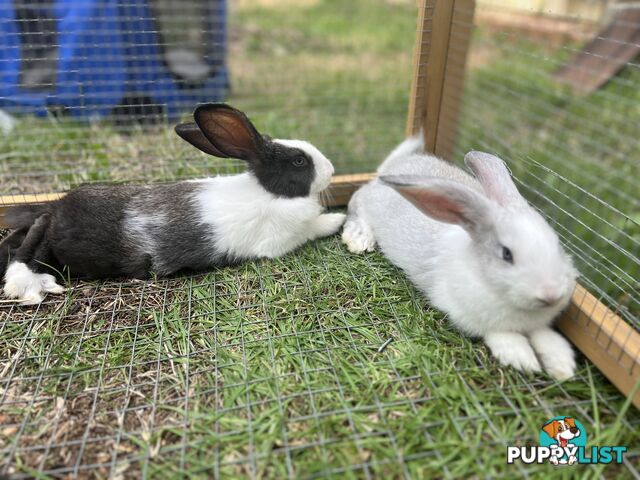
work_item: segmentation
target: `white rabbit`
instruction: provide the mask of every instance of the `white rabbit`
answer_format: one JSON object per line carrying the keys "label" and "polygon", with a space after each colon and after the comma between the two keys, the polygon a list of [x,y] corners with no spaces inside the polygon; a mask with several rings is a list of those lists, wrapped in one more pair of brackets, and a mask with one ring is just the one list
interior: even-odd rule
{"label": "white rabbit", "polygon": [[423,153],[423,142],[417,137],[408,139],[395,149],[378,169],[378,177],[360,189],[351,199],[342,239],[351,252],[372,251],[377,243],[385,256],[405,271],[414,284],[429,298],[433,305],[445,312],[456,327],[469,336],[482,337],[494,356],[503,364],[527,371],[539,371],[541,366],[556,379],[568,379],[575,373],[574,353],[568,341],[550,327],[552,321],[567,305],[574,289],[577,272],[570,257],[565,253],[556,234],[539,213],[531,207],[519,193],[503,161],[487,153],[469,152],[464,160],[476,178],[447,162]]}

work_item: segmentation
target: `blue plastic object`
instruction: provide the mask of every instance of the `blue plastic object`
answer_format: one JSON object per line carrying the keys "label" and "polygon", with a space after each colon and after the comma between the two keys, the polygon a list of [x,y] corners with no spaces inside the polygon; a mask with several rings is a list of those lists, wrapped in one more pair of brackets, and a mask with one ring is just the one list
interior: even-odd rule
{"label": "blue plastic object", "polygon": [[206,0],[208,11],[215,28],[208,28],[210,37],[207,42],[216,48],[215,54],[206,56],[210,73],[203,81],[191,85],[182,81],[168,68],[158,27],[154,20],[148,0],[20,0],[33,15],[54,20],[55,32],[47,32],[55,38],[55,44],[50,51],[55,56],[51,83],[33,86],[25,85],[22,56],[34,53],[24,49],[25,32],[21,29],[16,0],[0,0],[0,108],[15,113],[31,113],[45,116],[50,109],[63,110],[74,117],[87,119],[106,116],[125,101],[137,98],[161,106],[165,115],[171,120],[200,102],[221,100],[226,92],[228,80],[225,64],[225,31],[226,7],[225,0]]}

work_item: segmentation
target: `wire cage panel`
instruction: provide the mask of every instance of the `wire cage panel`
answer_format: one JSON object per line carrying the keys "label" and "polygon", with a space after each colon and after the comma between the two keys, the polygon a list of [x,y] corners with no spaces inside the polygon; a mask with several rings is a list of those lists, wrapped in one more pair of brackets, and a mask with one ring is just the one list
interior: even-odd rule
{"label": "wire cage panel", "polygon": [[[65,6],[110,8],[112,24],[130,23],[116,31],[134,35],[125,42],[117,35],[119,43],[104,38],[96,53],[115,63],[107,48],[119,48],[117,62],[135,64],[130,70],[143,76],[129,81],[116,78],[115,68],[57,67],[67,75],[85,74],[88,78],[71,82],[75,93],[67,95],[76,104],[61,109],[34,107],[47,118],[38,120],[24,113],[29,107],[11,108],[22,96],[14,91],[18,75],[2,80],[0,111],[14,117],[1,123],[7,132],[0,147],[3,157],[0,173],[0,195],[21,195],[60,192],[86,182],[138,182],[177,180],[238,171],[245,165],[235,160],[210,160],[175,136],[173,125],[189,115],[198,102],[226,100],[247,111],[259,128],[274,137],[301,137],[316,143],[343,175],[370,172],[374,159],[380,158],[402,134],[409,91],[414,24],[413,15],[391,15],[388,20],[389,32],[375,36],[357,27],[357,16],[369,19],[366,26],[382,21],[387,11],[376,9],[374,18],[362,4],[334,5],[336,15],[324,19],[315,32],[305,33],[300,30],[308,22],[307,11],[300,13],[300,8],[320,8],[297,0],[279,2],[280,8],[274,9],[267,3],[225,2],[215,0],[182,2],[146,1],[123,2],[101,0],[87,3],[68,1]],[[211,76],[209,83],[201,85],[180,77],[175,72],[204,72]],[[101,88],[112,91],[104,106],[92,106],[91,90]],[[287,2],[294,8],[277,32],[274,11],[286,15]],[[0,49],[9,59],[2,64],[15,64],[16,49],[8,45]],[[15,25],[7,16],[15,9],[9,0],[0,7],[6,14],[2,25]],[[135,15],[123,16],[117,7],[143,10]],[[101,82],[92,77],[97,70],[113,76]],[[38,99],[60,104],[51,94],[38,94]],[[363,117],[371,119],[371,126],[364,130],[357,128]],[[170,78],[177,86],[169,88],[162,79]],[[378,89],[377,84],[394,84],[394,88]],[[76,61],[87,57],[68,54]],[[145,20],[137,26],[133,23],[137,17]],[[341,33],[335,35],[328,31],[332,27]],[[100,44],[93,38],[88,45]],[[36,55],[32,49],[24,55]],[[88,126],[80,118],[90,119]],[[408,12],[409,4],[400,6]]]}
{"label": "wire cage panel", "polygon": [[[537,38],[542,33],[532,17],[525,31],[500,31],[506,14],[522,20],[523,13],[494,2],[480,18],[471,50],[471,68],[468,72],[460,122],[447,136],[452,137],[459,131],[453,158],[460,159],[466,151],[474,149],[495,152],[507,161],[523,194],[547,217],[572,255],[581,273],[581,287],[574,292],[573,307],[559,322],[559,327],[584,349],[585,354],[608,370],[610,378],[628,394],[634,390],[640,374],[639,272],[638,205],[638,153],[633,137],[638,118],[630,104],[637,103],[637,65],[633,61],[623,62],[624,68],[610,69],[609,65],[625,57],[627,49],[634,46],[635,31],[640,28],[636,7],[616,8],[598,20],[547,16],[545,28],[560,31],[575,26],[570,40],[561,37],[543,42]],[[592,77],[602,86],[587,95],[581,85]],[[583,80],[573,87],[560,77],[574,71]],[[500,22],[494,23],[489,15],[494,9],[501,12]],[[474,52],[495,57],[473,61]],[[640,395],[635,393],[634,402],[640,406]],[[584,57],[597,59],[596,63],[584,61]]]}
{"label": "wire cage panel", "polygon": [[[623,465],[583,466],[586,473],[605,478],[638,476],[639,451],[634,443],[640,415],[596,367],[582,357],[575,380],[558,383],[543,375],[528,375],[500,366],[483,346],[457,333],[380,253],[354,257],[334,238],[307,245],[282,259],[257,261],[198,275],[148,281],[71,282],[67,293],[31,309],[0,302],[0,473],[24,479],[36,475],[129,478],[189,475],[254,478],[382,478],[539,477],[547,466],[506,465],[505,446],[537,444],[541,423],[554,415],[571,414],[583,421],[594,445],[629,445]],[[498,153],[509,163],[521,190],[552,223],[581,268],[581,285],[563,322],[588,342],[601,346],[593,363],[632,369],[637,362],[632,339],[637,330],[637,202],[633,129],[637,64],[632,61],[594,97],[578,96],[549,78],[604,25],[529,15],[502,4],[452,1],[444,23],[434,21],[438,2],[405,0],[238,0],[229,4],[227,59],[230,87],[226,100],[248,112],[260,129],[274,136],[308,138],[332,159],[341,175],[329,201],[342,206],[403,135],[430,121],[431,150],[455,162],[472,147]],[[147,122],[155,113],[139,110],[142,121],[122,122],[112,115],[94,123],[52,114],[43,119],[22,115],[0,146],[1,204],[48,200],[81,182],[166,181],[240,171],[240,162],[208,159],[177,139],[167,118]],[[165,32],[161,43],[198,46],[216,27],[183,31],[180,15],[152,16]],[[532,28],[538,24],[564,33],[556,38]],[[425,109],[429,89],[441,92],[428,98],[438,107]],[[194,17],[190,1],[178,13]],[[436,56],[441,67],[427,68]]]}

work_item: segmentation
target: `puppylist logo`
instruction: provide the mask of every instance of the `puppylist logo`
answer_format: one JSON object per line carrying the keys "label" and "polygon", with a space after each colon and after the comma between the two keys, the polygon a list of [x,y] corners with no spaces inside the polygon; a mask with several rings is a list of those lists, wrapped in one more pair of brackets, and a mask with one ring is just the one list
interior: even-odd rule
{"label": "puppylist logo", "polygon": [[624,446],[595,446],[587,447],[587,432],[583,425],[577,420],[572,417],[559,416],[551,419],[542,425],[540,432],[540,446],[521,447],[511,446],[507,447],[507,463],[512,464],[517,460],[527,464],[540,464],[548,462],[554,465],[598,464],[622,463],[624,454],[628,448]]}

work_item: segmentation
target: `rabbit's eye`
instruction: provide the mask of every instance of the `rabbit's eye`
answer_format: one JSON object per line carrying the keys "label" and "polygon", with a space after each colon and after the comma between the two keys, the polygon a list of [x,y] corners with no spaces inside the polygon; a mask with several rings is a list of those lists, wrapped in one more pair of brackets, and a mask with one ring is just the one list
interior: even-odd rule
{"label": "rabbit's eye", "polygon": [[503,260],[509,263],[513,264],[513,257],[512,253],[510,249],[506,247],[502,247],[502,256]]}
{"label": "rabbit's eye", "polygon": [[307,160],[306,157],[299,156],[301,157],[296,157],[292,162],[293,166],[297,167],[301,167],[306,165],[307,164]]}

